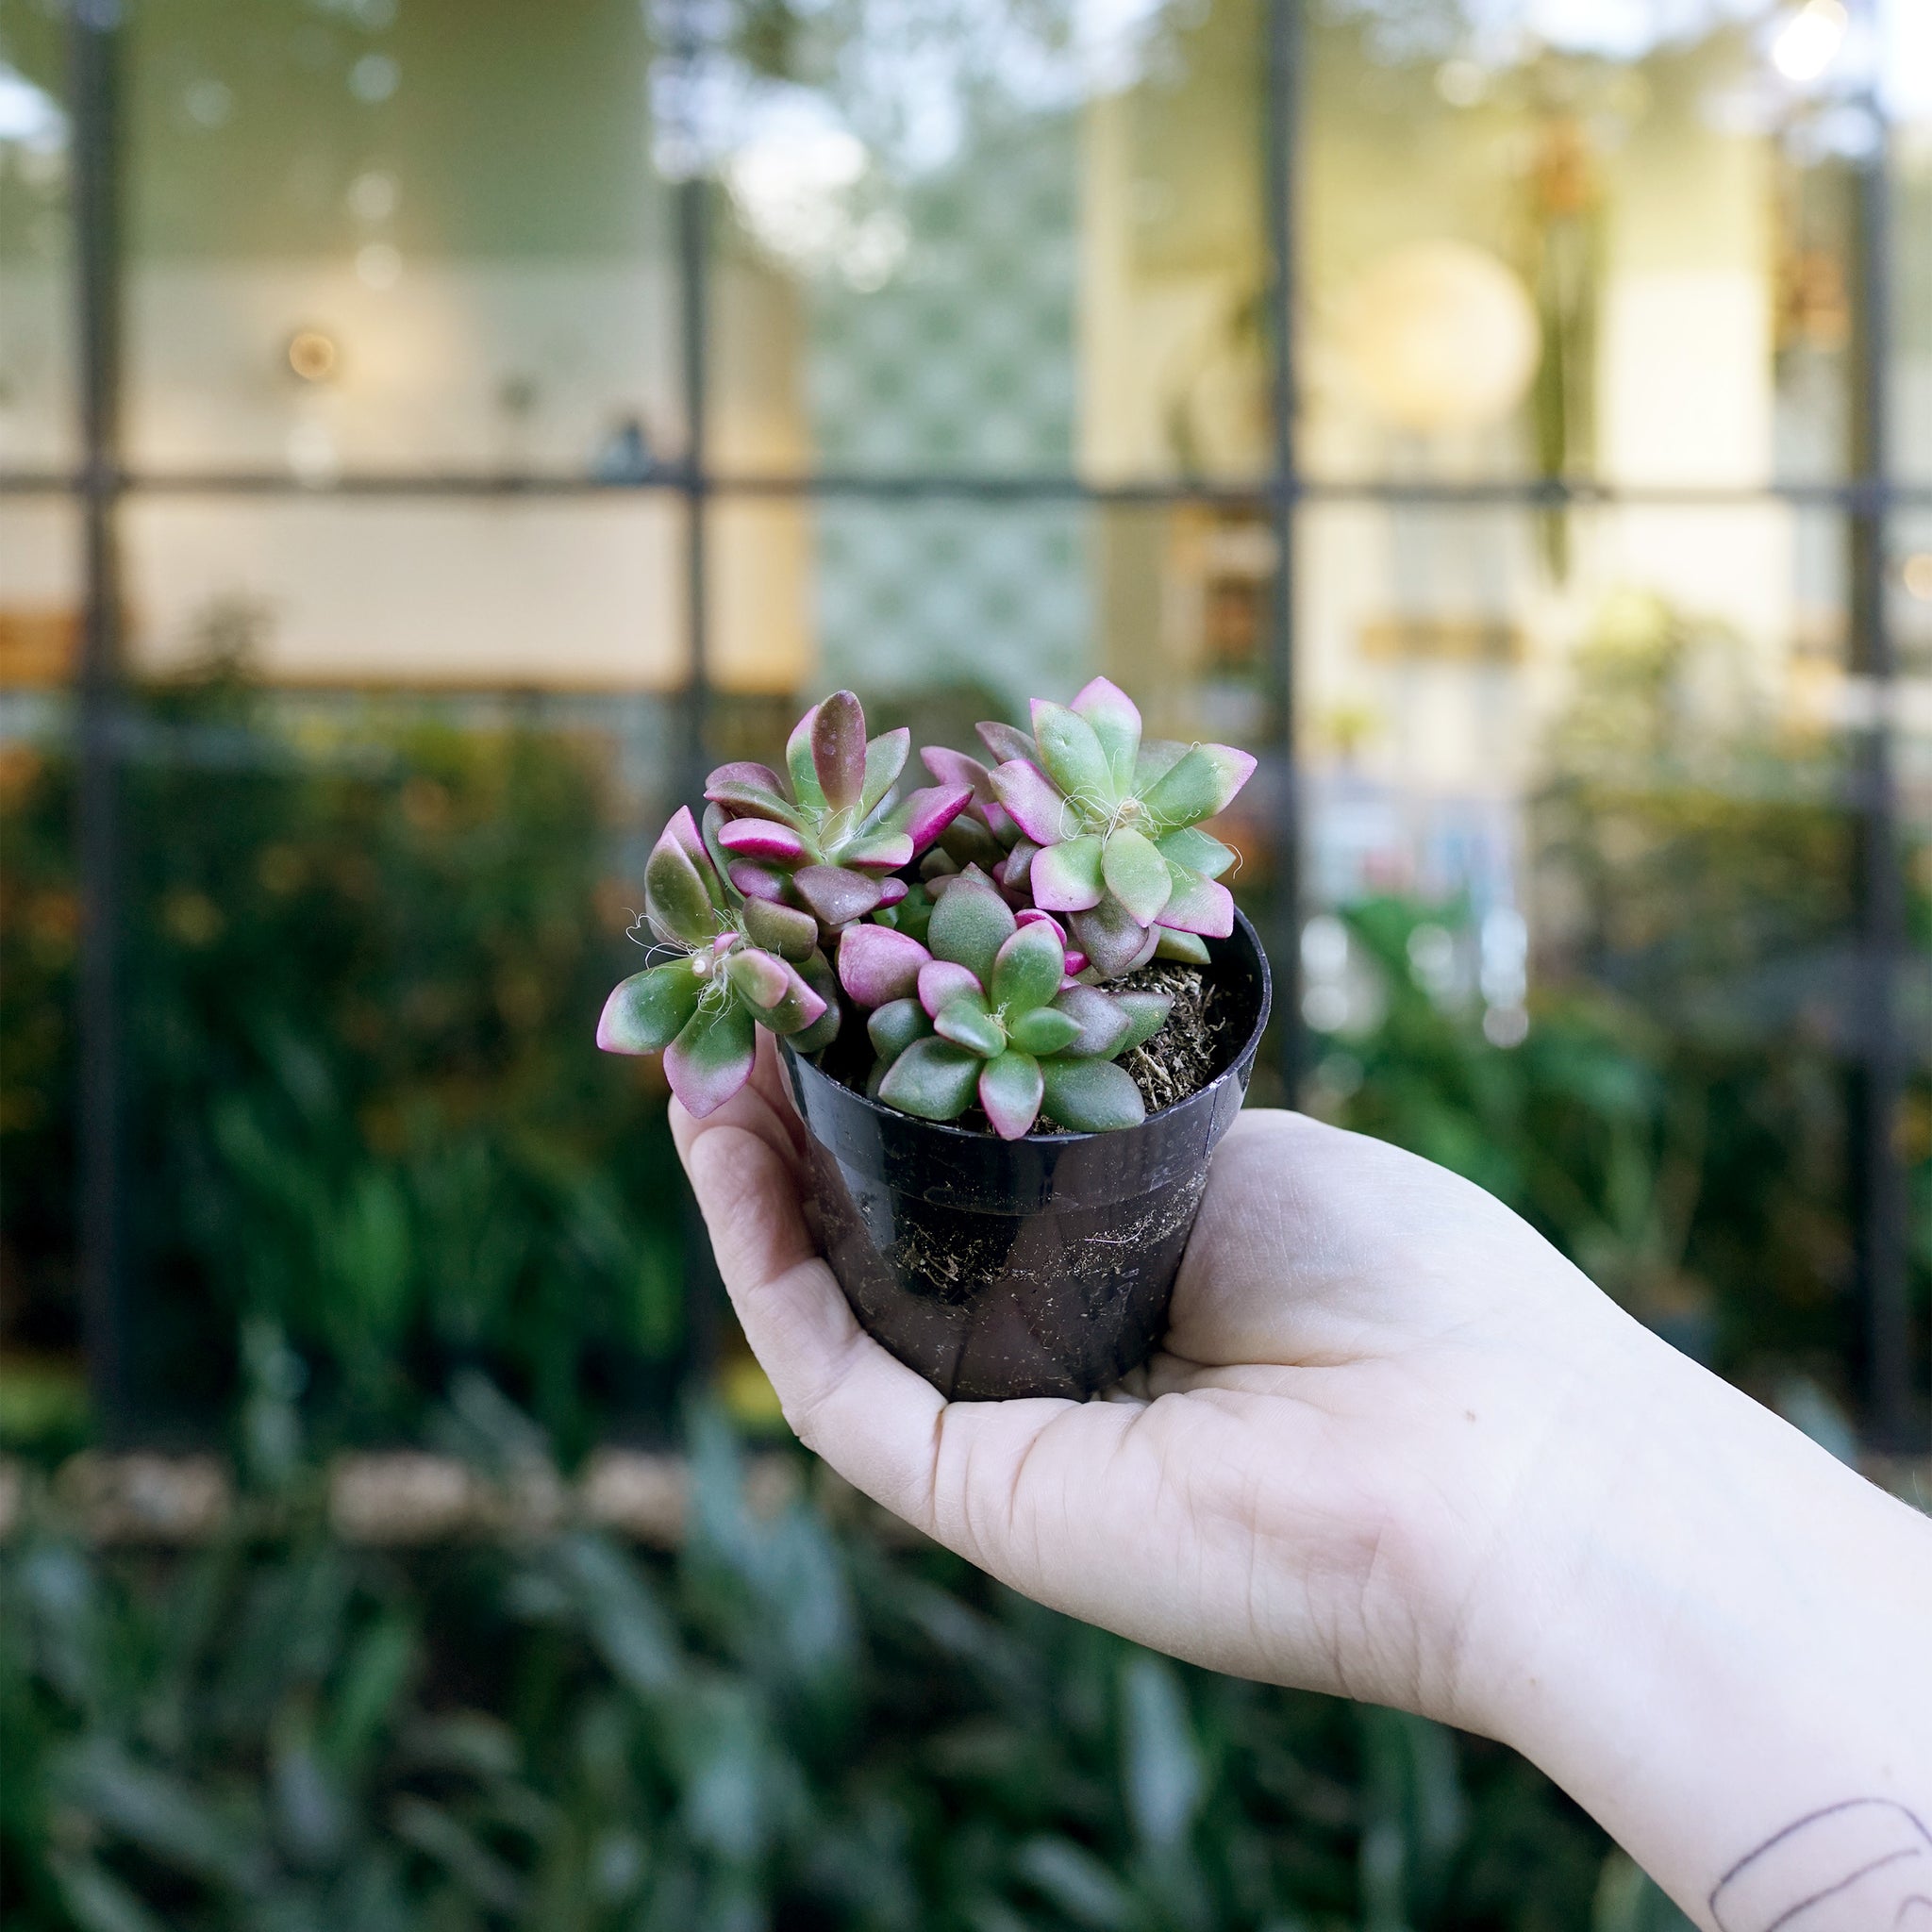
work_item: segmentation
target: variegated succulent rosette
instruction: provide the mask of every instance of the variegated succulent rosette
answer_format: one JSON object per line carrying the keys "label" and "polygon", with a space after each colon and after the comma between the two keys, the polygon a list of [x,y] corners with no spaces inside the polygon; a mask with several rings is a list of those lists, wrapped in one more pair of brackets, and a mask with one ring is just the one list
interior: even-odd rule
{"label": "variegated succulent rosette", "polygon": [[992,765],[943,747],[921,753],[932,785],[900,794],[910,734],[903,729],[868,739],[858,697],[841,691],[806,713],[788,742],[785,773],[741,760],[711,773],[702,823],[681,808],[655,847],[646,869],[644,926],[658,959],[614,989],[599,1021],[598,1045],[622,1054],[662,1053],[670,1086],[692,1116],[713,1112],[750,1077],[759,1025],[810,1054],[838,1039],[848,1002],[860,1012],[875,1057],[868,1091],[882,1104],[921,1119],[953,1122],[976,1107],[995,1134],[1014,1140],[1032,1132],[1043,1110],[1059,1129],[1097,1132],[1137,1124],[1145,1105],[1119,1058],[1156,1035],[1171,1010],[1164,992],[1101,989],[1158,958],[1207,964],[1208,940],[1232,933],[1234,902],[1221,880],[1237,855],[1200,827],[1231,801],[1255,768],[1253,757],[1222,745],[1143,741],[1139,709],[1108,679],[1094,679],[1066,707],[1035,700],[1030,735],[1000,723],[977,727]]}

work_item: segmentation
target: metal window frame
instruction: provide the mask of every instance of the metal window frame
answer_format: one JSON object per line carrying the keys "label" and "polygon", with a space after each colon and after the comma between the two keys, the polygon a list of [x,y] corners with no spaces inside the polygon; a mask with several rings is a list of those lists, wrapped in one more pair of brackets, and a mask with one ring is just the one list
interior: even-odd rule
{"label": "metal window frame", "polygon": [[1932,488],[1899,483],[1886,429],[1895,275],[1889,125],[1874,95],[1863,103],[1879,135],[1855,169],[1855,354],[1850,475],[1835,483],[1655,489],[1531,478],[1457,485],[1332,481],[1302,475],[1296,447],[1298,197],[1307,0],[1265,0],[1265,220],[1271,272],[1272,475],[1252,488],[1188,482],[1097,488],[1074,475],[965,473],[732,475],[711,469],[707,437],[710,200],[704,175],[694,172],[674,191],[687,438],[684,457],[618,485],[578,477],[436,473],[342,475],[320,491],[283,472],[129,472],[121,454],[120,0],[69,0],[69,40],[81,460],[76,472],[0,472],[0,497],[61,496],[80,511],[85,577],[75,691],[79,759],[78,853],[82,890],[80,1205],[83,1328],[96,1408],[110,1438],[127,1418],[128,1259],[124,1234],[125,1101],[117,988],[122,872],[117,748],[122,663],[118,508],[127,495],[383,499],[670,494],[684,503],[688,664],[683,741],[700,773],[711,700],[707,570],[708,508],[717,498],[1236,506],[1265,511],[1278,546],[1269,652],[1279,722],[1274,833],[1283,888],[1272,942],[1285,1016],[1282,1070],[1291,1091],[1307,1060],[1297,989],[1301,824],[1295,738],[1296,543],[1303,504],[1343,501],[1541,508],[1624,504],[1696,507],[1781,502],[1840,513],[1849,533],[1849,646],[1852,665],[1876,688],[1871,721],[1855,746],[1861,1007],[1851,1135],[1865,1428],[1876,1447],[1906,1447],[1915,1435],[1905,1168],[1898,1131],[1910,1061],[1898,1005],[1907,938],[1891,691],[1898,671],[1888,614],[1889,543],[1899,509],[1932,504]]}

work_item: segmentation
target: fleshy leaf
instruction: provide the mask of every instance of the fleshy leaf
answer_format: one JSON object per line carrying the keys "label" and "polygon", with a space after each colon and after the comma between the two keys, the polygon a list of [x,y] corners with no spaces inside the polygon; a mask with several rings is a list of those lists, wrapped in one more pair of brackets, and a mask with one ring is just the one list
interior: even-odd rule
{"label": "fleshy leaf", "polygon": [[1036,1056],[1058,1054],[1070,1047],[1081,1033],[1080,1024],[1073,1015],[1053,1006],[1044,1006],[1020,1014],[1008,1020],[1007,1030],[1011,1045]]}
{"label": "fleshy leaf", "polygon": [[1132,1051],[1154,1037],[1165,1023],[1172,1009],[1172,995],[1150,990],[1129,990],[1111,996],[1115,1005],[1126,1014],[1129,1022],[1127,1034],[1116,1050],[1116,1057]]}
{"label": "fleshy leaf", "polygon": [[1104,894],[1104,845],[1099,834],[1087,834],[1063,843],[1045,846],[1032,860],[1027,875],[1036,907],[1046,910],[1077,912],[1098,906]]}
{"label": "fleshy leaf", "polygon": [[1032,738],[1019,728],[999,721],[981,721],[975,727],[978,736],[996,763],[1018,759],[1031,761],[1037,759],[1038,748]]}
{"label": "fleshy leaf", "polygon": [[900,775],[909,756],[910,729],[902,726],[871,740],[865,747],[862,788],[859,803],[859,814],[861,818],[871,813],[885,797]]}
{"label": "fleshy leaf", "polygon": [[1142,926],[1152,922],[1167,903],[1174,886],[1169,865],[1146,837],[1129,825],[1115,829],[1105,841],[1103,871],[1108,889]]}
{"label": "fleshy leaf", "polygon": [[1030,891],[1031,864],[1041,848],[1031,840],[1022,837],[1008,855],[997,874],[999,883],[1008,893],[1023,893]]}
{"label": "fleshy leaf", "polygon": [[984,997],[977,991],[962,991],[944,1003],[933,1020],[936,1034],[990,1059],[1003,1051],[1007,1043],[1004,1029],[988,1010]]}
{"label": "fleshy leaf", "polygon": [[816,813],[825,809],[826,802],[815,771],[812,755],[812,739],[819,709],[815,705],[800,720],[788,740],[786,749],[786,764],[794,798],[809,812]]}
{"label": "fleshy leaf", "polygon": [[761,1009],[773,1008],[784,998],[789,987],[789,980],[782,961],[774,955],[753,948],[740,948],[729,956],[724,968],[734,990],[751,1007]]}
{"label": "fleshy leaf", "polygon": [[910,887],[905,879],[897,877],[888,877],[880,880],[881,893],[878,910],[893,907],[908,896]]}
{"label": "fleshy leaf", "polygon": [[1021,927],[1035,924],[1043,924],[1051,928],[1064,945],[1067,936],[1066,929],[1052,913],[1034,907],[1025,907],[1016,909],[1016,921]]}
{"label": "fleshy leaf", "polygon": [[[691,944],[708,943],[717,929],[716,908],[703,874],[679,832],[680,820],[702,853],[697,827],[688,809],[684,808],[661,836],[648,858],[645,871],[646,904],[651,924],[661,933]],[[706,872],[710,870],[708,857],[702,858]]]}
{"label": "fleshy leaf", "polygon": [[1025,1137],[1037,1119],[1043,1090],[1041,1063],[1027,1052],[1009,1049],[988,1062],[979,1077],[977,1091],[979,1101],[998,1137],[1011,1141]]}
{"label": "fleshy leaf", "polygon": [[911,997],[917,990],[920,970],[932,960],[927,948],[903,932],[871,923],[847,925],[839,941],[838,976],[844,989],[860,1007],[874,1008]]}
{"label": "fleshy leaf", "polygon": [[731,863],[727,871],[732,887],[746,900],[760,900],[776,903],[784,898],[787,881],[785,875],[769,868],[747,860]]}
{"label": "fleshy leaf", "polygon": [[1085,821],[1077,809],[1072,807],[1037,765],[1026,759],[1015,759],[998,766],[991,775],[998,798],[1026,839],[1039,845],[1049,845],[1074,834]]}
{"label": "fleshy leaf", "polygon": [[1136,761],[1133,789],[1136,795],[1143,797],[1152,787],[1185,756],[1191,747],[1186,742],[1165,740],[1144,741]]}
{"label": "fleshy leaf", "polygon": [[1118,1053],[1130,1029],[1131,1020],[1114,998],[1093,988],[1078,984],[1061,989],[1051,1008],[1078,1023],[1078,1036],[1058,1050],[1069,1058],[1109,1058]]}
{"label": "fleshy leaf", "polygon": [[1225,746],[1207,744],[1193,746],[1153,787],[1141,795],[1149,811],[1164,829],[1191,825],[1223,810],[1239,791],[1256,768],[1257,760],[1251,754]]}
{"label": "fleshy leaf", "polygon": [[856,841],[839,850],[838,858],[841,865],[880,872],[892,871],[910,862],[915,855],[913,841],[908,834],[876,832]]}
{"label": "fleshy leaf", "polygon": [[734,1000],[713,1007],[700,1007],[664,1054],[664,1069],[671,1087],[688,1112],[697,1119],[708,1115],[741,1089],[753,1070],[757,1030],[751,1012]]}
{"label": "fleshy leaf", "polygon": [[983,1061],[979,1057],[935,1037],[913,1041],[896,1058],[879,1087],[877,1098],[885,1104],[911,1115],[936,1121],[955,1120],[973,1101]]}
{"label": "fleshy leaf", "polygon": [[808,1054],[820,1051],[839,1036],[842,1019],[837,981],[830,965],[821,954],[815,951],[798,965],[798,974],[809,989],[824,1005],[820,1016],[791,1036],[791,1043],[795,1051]]}
{"label": "fleshy leaf", "polygon": [[1091,725],[1072,709],[1042,700],[1033,701],[1032,719],[1041,764],[1065,796],[1104,811],[1110,809],[1118,797],[1109,762]]}
{"label": "fleshy leaf", "polygon": [[914,997],[894,1000],[877,1008],[870,1017],[867,1030],[875,1051],[882,1059],[893,1059],[916,1040],[933,1035],[933,1023]]}
{"label": "fleshy leaf", "polygon": [[[719,881],[716,862],[708,837],[701,831],[689,808],[680,808],[667,824],[664,836],[673,840],[690,858],[714,905],[722,908],[726,901]],[[713,815],[708,807],[706,820],[710,821]],[[716,823],[723,824],[723,816],[719,813]]]}
{"label": "fleshy leaf", "polygon": [[910,837],[915,853],[924,851],[934,842],[971,802],[971,788],[937,786],[915,791],[895,806],[875,829],[882,833],[905,833]]}
{"label": "fleshy leaf", "polygon": [[690,956],[637,973],[620,983],[608,996],[598,1022],[596,1043],[604,1051],[634,1055],[659,1052],[671,1044],[694,1012],[705,983],[698,977]]}
{"label": "fleshy leaf", "polygon": [[818,942],[818,926],[811,915],[796,908],[772,902],[760,896],[748,896],[740,915],[746,936],[757,945],[797,963],[808,957]]}
{"label": "fleshy leaf", "polygon": [[707,800],[725,806],[733,813],[798,827],[804,824],[803,815],[779,792],[752,782],[734,779],[722,781],[714,772],[705,793]]}
{"label": "fleshy leaf", "polygon": [[990,1001],[994,1008],[1016,1014],[1047,1005],[1058,992],[1064,974],[1065,958],[1063,943],[1051,924],[1033,923],[1020,927],[1002,944],[996,956],[988,986]]}
{"label": "fleshy leaf", "polygon": [[936,958],[951,960],[966,967],[984,984],[989,980],[998,949],[1017,929],[1013,912],[984,874],[971,867],[945,892],[935,911],[928,933],[928,944]]}
{"label": "fleshy leaf", "polygon": [[983,822],[970,811],[961,811],[941,836],[941,847],[960,864],[977,864],[990,873],[1003,862],[1007,849]]}
{"label": "fleshy leaf", "polygon": [[1094,909],[1074,913],[1070,922],[1076,945],[1087,955],[1091,967],[1104,979],[1117,978],[1151,958],[1158,928],[1140,925],[1118,901],[1108,897]]}
{"label": "fleshy leaf", "polygon": [[1191,933],[1157,925],[1158,939],[1155,957],[1163,959],[1204,965],[1210,963],[1211,956],[1205,940]]}
{"label": "fleshy leaf", "polygon": [[[797,968],[773,955],[742,948],[731,956],[726,969],[734,986],[754,1009],[758,1022],[779,1036],[796,1035],[818,1022],[826,1011],[827,1001],[807,982]],[[774,982],[767,968],[776,968],[777,977]]]}
{"label": "fleshy leaf", "polygon": [[805,866],[791,875],[791,884],[806,905],[825,926],[838,927],[864,916],[880,903],[881,890],[877,880],[832,865]]}
{"label": "fleshy leaf", "polygon": [[789,825],[767,819],[745,817],[730,820],[718,833],[720,843],[729,852],[760,861],[795,862],[806,857],[806,843],[800,833]]}
{"label": "fleshy leaf", "polygon": [[1044,1108],[1058,1123],[1075,1131],[1104,1132],[1139,1124],[1145,1117],[1145,1104],[1131,1076],[1118,1065],[1101,1059],[1055,1059],[1042,1062]]}
{"label": "fleshy leaf", "polygon": [[1219,882],[1175,869],[1172,873],[1174,891],[1157,918],[1162,926],[1215,938],[1227,938],[1233,931],[1234,902],[1230,891]]}
{"label": "fleshy leaf", "polygon": [[1238,856],[1234,849],[1194,825],[1171,831],[1156,841],[1157,849],[1172,863],[1209,879],[1217,879],[1235,863]]}
{"label": "fleshy leaf", "polygon": [[917,984],[918,996],[924,1010],[933,1017],[951,1000],[967,991],[978,994],[983,992],[981,982],[969,969],[954,962],[934,959],[920,969]]}
{"label": "fleshy leaf", "polygon": [[866,754],[865,725],[862,708],[856,693],[842,690],[830,695],[816,708],[810,743],[813,769],[825,802],[836,811],[858,806],[864,787]]}
{"label": "fleshy leaf", "polygon": [[1070,708],[1088,722],[1102,747],[1118,791],[1124,793],[1131,788],[1142,732],[1142,716],[1128,695],[1105,677],[1094,677],[1074,697]]}
{"label": "fleshy leaf", "polygon": [[982,807],[994,801],[989,768],[968,756],[943,747],[924,747],[921,753],[921,758],[935,782],[943,787],[955,789],[964,786],[971,791],[975,804]]}

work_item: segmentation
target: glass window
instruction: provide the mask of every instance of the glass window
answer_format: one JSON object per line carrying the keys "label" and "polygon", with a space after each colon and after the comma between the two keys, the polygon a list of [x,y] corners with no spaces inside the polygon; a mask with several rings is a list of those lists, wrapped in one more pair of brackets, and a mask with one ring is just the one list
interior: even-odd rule
{"label": "glass window", "polygon": [[72,466],[76,451],[75,332],[72,316],[73,241],[69,197],[70,120],[65,101],[65,49],[58,12],[10,0],[0,8],[0,471],[54,472]]}
{"label": "glass window", "polygon": [[1760,5],[1662,14],[1600,7],[1555,16],[1531,7],[1413,8],[1369,0],[1331,0],[1313,13],[1305,176],[1307,330],[1303,462],[1325,477],[1574,476],[1639,486],[1731,486],[1839,475],[1845,466],[1844,392],[1851,341],[1850,170],[1873,139],[1870,118],[1845,98],[1854,59],[1839,8],[1823,40],[1788,41],[1788,14]]}
{"label": "glass window", "polygon": [[299,496],[267,502],[146,496],[128,504],[123,521],[132,665],[143,675],[170,674],[228,640],[244,651],[251,675],[280,685],[665,691],[686,677],[680,509],[669,501],[597,498],[541,504],[508,500],[318,500]]}
{"label": "glass window", "polygon": [[320,483],[345,470],[527,471],[628,481],[683,448],[666,193],[650,166],[649,52],[641,9],[621,0],[573,8],[569,29],[513,0],[352,0],[320,8],[238,8],[221,0],[158,0],[128,14],[128,450],[139,466],[272,471]]}
{"label": "glass window", "polygon": [[1259,9],[1251,0],[1140,8],[1103,17],[1073,7],[967,10],[841,0],[830,8],[746,9],[704,58],[702,134],[720,186],[713,455],[727,470],[1080,475],[1094,480],[1257,475],[1270,451],[1263,310],[1266,261],[1257,164],[1261,149]]}

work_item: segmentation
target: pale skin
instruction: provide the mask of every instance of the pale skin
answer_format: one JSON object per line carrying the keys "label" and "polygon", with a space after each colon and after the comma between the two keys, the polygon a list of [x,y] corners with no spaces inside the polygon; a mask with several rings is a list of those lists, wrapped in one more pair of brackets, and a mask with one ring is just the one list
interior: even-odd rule
{"label": "pale skin", "polygon": [[1737,1932],[1932,1932],[1932,1521],[1886,1494],[1630,1320],[1527,1225],[1477,1188],[1413,1156],[1290,1113],[1250,1110],[1217,1152],[1161,1354],[1108,1400],[951,1404],[859,1330],[814,1243],[804,1205],[801,1131],[767,1039],[753,1084],[702,1123],[674,1108],[674,1127],[740,1319],[800,1439],[848,1480],[924,1532],[1031,1597],[1151,1646],[1225,1673],[1396,1706],[1509,1742],[1574,1793],[1701,1925]]}

